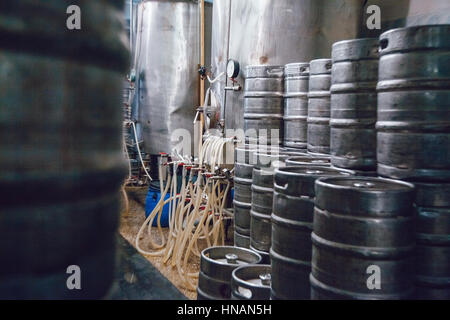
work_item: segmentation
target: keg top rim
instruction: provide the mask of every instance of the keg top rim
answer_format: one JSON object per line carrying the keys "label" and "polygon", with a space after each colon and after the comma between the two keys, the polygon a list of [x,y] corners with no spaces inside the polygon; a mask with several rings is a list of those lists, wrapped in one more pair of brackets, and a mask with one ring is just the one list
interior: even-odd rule
{"label": "keg top rim", "polygon": [[378,43],[378,38],[366,37],[364,38],[348,39],[339,41],[334,43],[333,42],[332,48],[345,45],[352,44],[366,43],[370,44],[371,42]]}
{"label": "keg top rim", "polygon": [[[278,175],[291,176],[322,176],[320,175],[326,176],[331,178],[334,177],[340,178],[349,177],[355,174],[350,170],[344,169],[340,169],[329,167],[310,165],[298,165],[294,166],[290,165],[291,166],[280,167],[282,168],[276,168],[275,175],[280,176]],[[330,177],[330,174],[334,176]]]}
{"label": "keg top rim", "polygon": [[[316,180],[316,185],[333,188],[333,189],[346,190],[365,193],[383,193],[387,192],[394,193],[412,192],[415,188],[413,184],[408,182],[398,180],[375,177],[367,177],[350,176],[346,177],[326,177]],[[383,186],[388,187],[390,188],[383,188]]]}
{"label": "keg top rim", "polygon": [[355,39],[344,40],[337,42],[332,45],[331,55],[333,64],[346,61],[371,60],[379,60],[379,42],[378,38],[359,38]]}
{"label": "keg top rim", "polygon": [[270,273],[271,271],[271,265],[265,264],[247,264],[249,265],[244,265],[237,268],[233,270],[232,275],[233,282],[234,281],[238,283],[244,283],[247,287],[254,288],[266,287],[270,288],[270,285],[264,285],[262,282],[260,285],[249,282],[248,281],[253,279],[257,279],[252,275],[249,276],[251,277],[242,277],[243,275],[239,274],[249,269],[253,269],[256,271],[260,270],[260,272]]}
{"label": "keg top rim", "polygon": [[325,74],[331,75],[332,67],[332,59],[317,59],[310,61],[310,74],[311,76],[318,75],[327,75]]}
{"label": "keg top rim", "polygon": [[[230,246],[214,246],[216,247],[211,247],[204,249],[201,253],[201,258],[210,263],[218,264],[223,265],[230,265],[234,266],[236,264],[231,264],[226,262],[222,262],[208,256],[206,255],[215,250],[223,253],[223,259],[225,259],[227,254],[236,254],[239,260],[243,260],[252,264],[258,264],[262,261],[262,257],[256,252],[252,250],[245,248]],[[252,256],[256,260],[251,262],[243,259],[242,254],[244,254],[247,256]]]}
{"label": "keg top rim", "polygon": [[284,66],[286,68],[291,68],[289,67],[297,68],[295,67],[307,66],[305,67],[309,66],[310,63],[308,62],[292,62],[294,63],[289,63]]}
{"label": "keg top rim", "polygon": [[389,30],[381,34],[379,38],[379,51],[381,56],[399,51],[435,49],[450,49],[450,39],[449,35],[450,29],[450,24],[431,24],[429,25],[425,25],[397,28]]}
{"label": "keg top rim", "polygon": [[310,70],[310,63],[308,62],[296,62],[294,63],[290,63],[285,65],[284,68],[284,72],[286,77],[299,76],[309,76]]}
{"label": "keg top rim", "polygon": [[450,28],[450,24],[428,24],[424,25],[418,25],[414,26],[402,27],[390,29],[384,32],[380,35],[380,38],[387,34],[389,34],[404,31],[412,31],[420,29],[426,29],[437,28],[441,29]]}
{"label": "keg top rim", "polygon": [[287,164],[289,162],[294,164],[298,162],[309,162],[313,163],[313,161],[324,161],[324,163],[331,163],[329,157],[323,157],[306,155],[304,156],[297,156],[291,157],[287,159],[286,160]]}

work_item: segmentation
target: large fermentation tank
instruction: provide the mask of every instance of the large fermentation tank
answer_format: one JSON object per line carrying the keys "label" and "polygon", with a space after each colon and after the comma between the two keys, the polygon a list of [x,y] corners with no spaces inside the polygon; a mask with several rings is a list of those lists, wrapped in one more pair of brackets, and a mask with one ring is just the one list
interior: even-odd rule
{"label": "large fermentation tank", "polygon": [[[180,137],[187,138],[179,129],[183,129],[190,133],[193,143],[193,122],[195,115],[195,110],[199,105],[199,81],[198,66],[200,59],[199,38],[199,19],[198,5],[196,1],[180,0],[174,1],[152,0],[139,3],[136,15],[138,26],[136,37],[137,47],[136,65],[137,83],[138,90],[135,99],[139,99],[137,114],[146,153],[157,154],[161,152],[171,153],[174,147],[178,145]],[[188,150],[181,150],[185,155]]]}
{"label": "large fermentation tank", "polygon": [[[363,1],[355,0],[263,0],[253,1],[231,0],[215,0],[213,8],[212,63],[212,72],[214,77],[225,71],[227,60],[232,59],[239,61],[241,70],[248,65],[283,65],[294,62],[308,61],[319,58],[330,58],[331,44],[339,40],[356,38],[361,24]],[[225,120],[225,127],[229,129],[243,128],[243,91],[224,91],[225,86],[232,86],[231,80],[223,76],[212,87],[222,108],[222,115]],[[244,84],[243,71],[236,80],[242,85]]]}

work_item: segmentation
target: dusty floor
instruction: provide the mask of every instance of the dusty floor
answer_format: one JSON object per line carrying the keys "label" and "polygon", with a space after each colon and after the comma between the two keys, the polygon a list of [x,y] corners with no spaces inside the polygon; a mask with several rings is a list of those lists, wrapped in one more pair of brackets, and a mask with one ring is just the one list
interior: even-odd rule
{"label": "dusty floor", "polygon": [[[119,231],[124,238],[134,247],[135,247],[136,236],[145,219],[145,200],[147,192],[147,187],[139,188],[131,187],[126,189],[129,201],[129,209],[128,214],[124,209],[122,212],[121,219],[121,223]],[[182,284],[182,282],[178,275],[176,268],[172,268],[164,264],[161,257],[145,256],[145,258],[149,261],[189,299],[196,299],[196,292],[186,289]],[[191,257],[189,261],[189,272],[199,272],[199,257]],[[144,240],[140,244],[144,250],[151,251],[149,246],[146,245]],[[168,230],[164,229],[165,236],[167,236]],[[201,245],[199,245],[199,250],[202,250]],[[156,232],[153,234],[157,235],[159,233]]]}

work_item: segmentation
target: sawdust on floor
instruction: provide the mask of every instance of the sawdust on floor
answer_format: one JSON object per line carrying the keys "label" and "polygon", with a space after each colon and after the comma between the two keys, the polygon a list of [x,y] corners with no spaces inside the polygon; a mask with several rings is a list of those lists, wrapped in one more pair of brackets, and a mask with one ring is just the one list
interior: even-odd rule
{"label": "sawdust on floor", "polygon": [[[122,210],[119,232],[134,248],[135,246],[136,236],[145,219],[145,199],[148,191],[147,187],[130,187],[126,189],[129,202],[129,211]],[[143,256],[154,266],[170,281],[189,299],[196,299],[196,291],[191,291],[184,287],[178,274],[177,269],[163,263],[163,258],[156,256]],[[191,254],[188,265],[188,272],[198,272],[200,268],[200,258]],[[149,245],[143,241],[140,244],[142,248],[147,251],[151,251]],[[206,243],[199,243],[199,251],[203,250],[206,246]],[[156,227],[155,229],[155,240],[158,241],[159,234]],[[168,229],[164,227],[163,232],[166,239],[168,234]]]}

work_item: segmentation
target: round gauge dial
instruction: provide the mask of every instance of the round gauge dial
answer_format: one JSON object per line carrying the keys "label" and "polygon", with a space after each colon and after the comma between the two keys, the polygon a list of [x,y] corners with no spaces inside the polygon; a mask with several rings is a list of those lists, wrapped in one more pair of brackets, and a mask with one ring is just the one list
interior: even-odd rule
{"label": "round gauge dial", "polygon": [[239,74],[240,69],[239,64],[237,61],[230,59],[227,64],[227,76],[230,78],[236,78]]}

